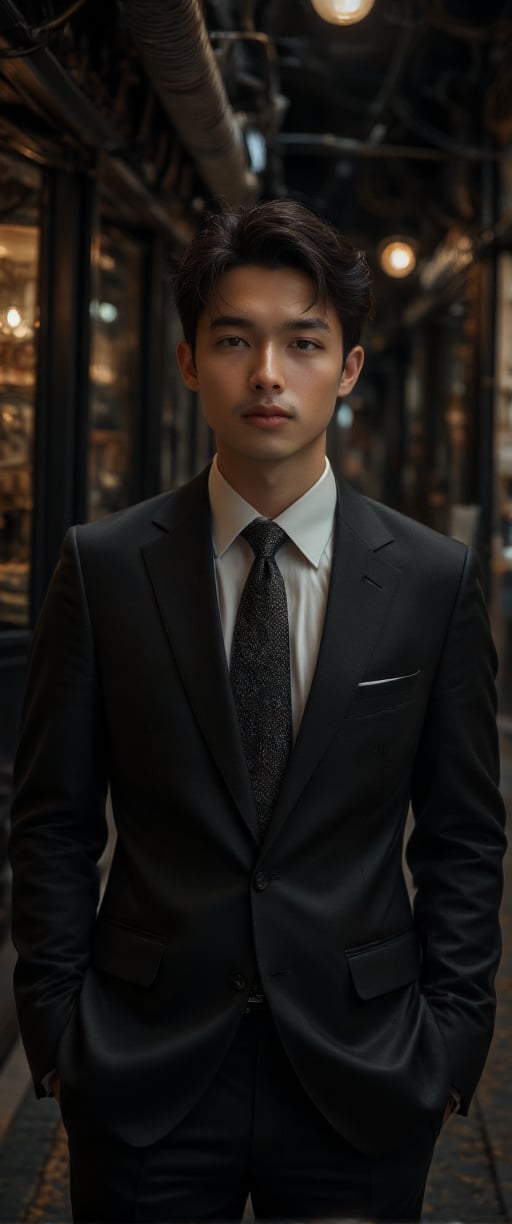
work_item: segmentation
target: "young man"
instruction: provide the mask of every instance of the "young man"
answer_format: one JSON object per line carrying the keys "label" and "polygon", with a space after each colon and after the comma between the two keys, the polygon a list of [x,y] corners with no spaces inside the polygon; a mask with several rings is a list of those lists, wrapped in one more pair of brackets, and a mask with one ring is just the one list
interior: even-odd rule
{"label": "young man", "polygon": [[[351,392],[364,362],[359,333],[371,299],[366,261],[336,231],[297,203],[278,201],[211,218],[185,254],[175,285],[184,334],[177,356],[186,385],[198,392],[218,447],[213,465],[190,484],[98,523],[70,530],[35,634],[24,721],[16,767],[12,841],[17,998],[21,1028],[38,1094],[53,1086],[69,1136],[73,1208],[75,1221],[239,1220],[249,1192],[257,1218],[298,1219],[352,1216],[380,1220],[417,1220],[436,1134],[454,1106],[465,1114],[482,1069],[492,1034],[504,833],[499,791],[493,679],[495,658],[472,551],[336,483],[326,457],[326,431],[338,397]],[[118,836],[113,863],[99,913],[97,861],[106,843],[105,794],[109,783]],[[402,872],[402,838],[410,801],[416,822],[407,853],[416,889],[412,906]]]}

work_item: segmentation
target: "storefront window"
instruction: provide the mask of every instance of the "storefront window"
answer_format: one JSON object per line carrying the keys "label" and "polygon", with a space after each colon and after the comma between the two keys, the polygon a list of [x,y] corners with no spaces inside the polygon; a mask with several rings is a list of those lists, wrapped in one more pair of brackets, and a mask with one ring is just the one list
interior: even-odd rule
{"label": "storefront window", "polygon": [[413,336],[410,361],[405,380],[404,413],[404,455],[402,471],[403,507],[408,514],[424,521],[436,529],[473,545],[478,545],[481,513],[479,506],[472,501],[474,477],[476,358],[477,347],[475,332],[477,313],[475,304],[479,289],[478,268],[473,268],[452,298],[444,302]]}
{"label": "storefront window", "polygon": [[162,491],[178,487],[204,467],[209,461],[214,451],[214,441],[201,410],[198,396],[187,388],[181,376],[176,359],[176,348],[182,337],[181,325],[173,301],[173,297],[170,283],[167,279],[163,284],[164,298],[164,331],[162,381],[163,392],[161,424],[160,467],[160,487]]}
{"label": "storefront window", "polygon": [[135,445],[140,394],[140,354],[143,251],[125,235],[114,231],[103,231],[98,236],[92,251],[91,347],[90,378],[90,418],[88,464],[88,518],[94,520],[128,505],[133,497]]}
{"label": "storefront window", "polygon": [[40,211],[41,174],[29,164],[2,153],[0,160],[1,203],[0,208],[0,630],[28,627],[30,618],[30,576],[33,498],[34,417],[38,334]]}

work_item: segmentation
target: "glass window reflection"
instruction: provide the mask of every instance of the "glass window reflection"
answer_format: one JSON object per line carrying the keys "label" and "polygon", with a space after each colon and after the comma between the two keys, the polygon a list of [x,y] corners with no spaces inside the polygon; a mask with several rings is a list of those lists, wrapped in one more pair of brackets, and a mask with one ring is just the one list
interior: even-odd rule
{"label": "glass window reflection", "polygon": [[35,168],[3,154],[0,160],[0,182],[2,186],[2,202],[0,210],[0,630],[29,627],[30,618],[30,574],[33,502],[34,412],[39,318],[40,174]]}
{"label": "glass window reflection", "polygon": [[132,501],[134,459],[133,448],[136,432],[140,374],[140,313],[143,255],[141,249],[124,234],[105,230],[97,236],[92,253],[92,299],[90,305],[91,327],[90,406],[88,463],[88,518],[94,520],[124,507]]}

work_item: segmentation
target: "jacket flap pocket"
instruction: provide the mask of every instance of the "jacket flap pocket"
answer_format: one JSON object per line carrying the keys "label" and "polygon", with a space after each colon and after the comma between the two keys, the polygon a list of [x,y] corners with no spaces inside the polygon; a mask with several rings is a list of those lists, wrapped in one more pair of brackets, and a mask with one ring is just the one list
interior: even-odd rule
{"label": "jacket flap pocket", "polygon": [[413,929],[404,933],[376,943],[345,950],[353,983],[358,995],[362,999],[370,999],[408,984],[418,979],[420,968],[420,953],[417,935]]}
{"label": "jacket flap pocket", "polygon": [[155,979],[162,957],[165,941],[163,937],[154,936],[120,924],[100,920],[95,929],[93,946],[92,961],[96,968],[133,983],[146,986],[151,985]]}

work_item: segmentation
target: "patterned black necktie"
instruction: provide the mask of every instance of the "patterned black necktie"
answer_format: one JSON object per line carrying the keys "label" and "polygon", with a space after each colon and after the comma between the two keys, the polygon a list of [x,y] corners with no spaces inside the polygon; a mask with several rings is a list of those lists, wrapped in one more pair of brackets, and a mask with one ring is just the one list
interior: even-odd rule
{"label": "patterned black necktie", "polygon": [[255,799],[260,834],[263,835],[277,797],[292,745],[292,720],[288,612],[284,581],[275,560],[275,552],[290,538],[274,521],[255,520],[241,533],[248,541],[256,556],[241,597],[234,630],[231,657],[231,681],[244,749]]}

